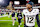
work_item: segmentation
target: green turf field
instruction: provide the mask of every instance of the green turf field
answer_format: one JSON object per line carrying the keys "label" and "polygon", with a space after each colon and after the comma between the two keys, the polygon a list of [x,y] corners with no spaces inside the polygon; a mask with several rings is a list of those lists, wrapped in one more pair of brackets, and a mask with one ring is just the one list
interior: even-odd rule
{"label": "green turf field", "polygon": [[[15,25],[13,26],[12,23],[12,19],[11,15],[9,19],[7,15],[6,17],[0,17],[0,27],[14,27],[18,27],[19,23],[18,24],[18,20],[17,17],[15,17],[17,20],[15,21]],[[24,27],[24,23],[23,19],[24,21],[24,17],[21,21],[22,25],[20,25],[20,27]],[[37,25],[37,22],[35,22],[35,27],[39,27]],[[16,15],[18,14],[14,15],[16,16]],[[40,15],[39,14],[39,16],[40,16]],[[39,18],[40,20],[40,17]]]}

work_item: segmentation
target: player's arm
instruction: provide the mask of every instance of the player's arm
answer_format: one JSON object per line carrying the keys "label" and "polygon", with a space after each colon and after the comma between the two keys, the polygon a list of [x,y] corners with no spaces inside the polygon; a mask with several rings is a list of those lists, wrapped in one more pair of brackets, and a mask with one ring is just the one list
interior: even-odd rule
{"label": "player's arm", "polygon": [[25,24],[25,14],[24,16],[24,26]]}
{"label": "player's arm", "polygon": [[24,21],[24,26],[25,24],[25,13],[23,9],[23,13]]}
{"label": "player's arm", "polygon": [[37,23],[39,27],[39,17],[37,13],[36,17]]}
{"label": "player's arm", "polygon": [[37,13],[36,18],[38,26],[40,26],[39,23],[39,9],[37,9]]}

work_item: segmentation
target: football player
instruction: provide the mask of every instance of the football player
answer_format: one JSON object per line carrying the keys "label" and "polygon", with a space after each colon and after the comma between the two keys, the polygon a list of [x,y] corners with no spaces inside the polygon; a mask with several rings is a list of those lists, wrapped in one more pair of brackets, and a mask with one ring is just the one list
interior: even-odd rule
{"label": "football player", "polygon": [[32,2],[30,2],[27,4],[26,5],[27,8],[23,10],[24,18],[24,27],[35,27],[35,18],[37,21],[38,27],[39,27],[39,19],[38,15],[39,13],[39,9],[34,9],[32,8],[34,3]]}

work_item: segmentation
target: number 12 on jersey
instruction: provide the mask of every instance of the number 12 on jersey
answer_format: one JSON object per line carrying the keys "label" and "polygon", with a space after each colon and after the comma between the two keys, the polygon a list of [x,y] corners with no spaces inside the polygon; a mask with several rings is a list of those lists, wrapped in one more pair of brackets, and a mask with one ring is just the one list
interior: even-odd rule
{"label": "number 12 on jersey", "polygon": [[28,23],[34,23],[32,22],[34,18],[32,17],[28,17],[27,22]]}

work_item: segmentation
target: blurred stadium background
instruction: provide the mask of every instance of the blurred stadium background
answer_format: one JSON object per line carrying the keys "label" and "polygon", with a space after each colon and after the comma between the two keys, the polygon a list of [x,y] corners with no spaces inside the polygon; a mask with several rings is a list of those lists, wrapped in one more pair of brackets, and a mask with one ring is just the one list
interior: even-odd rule
{"label": "blurred stadium background", "polygon": [[[38,8],[40,11],[40,0],[0,0],[0,27],[12,27],[18,27],[19,23],[18,22],[17,13],[16,13],[15,14],[16,22],[15,20],[15,25],[13,26],[12,23],[13,22],[12,19],[11,14],[9,18],[8,15],[9,17],[8,12],[11,13],[12,9],[15,9],[15,11],[18,12],[16,11],[20,9],[21,11],[26,8],[26,3],[28,3],[30,1],[34,2],[34,7],[32,8]],[[24,27],[24,17],[21,21],[22,25],[20,25],[20,27]],[[38,27],[37,22],[35,22],[35,27]],[[40,13],[39,15],[39,20],[40,18]],[[17,5],[17,3],[18,3],[18,4]],[[11,10],[10,11],[10,9],[11,9]],[[1,14],[2,14],[2,15],[1,16]],[[23,14],[22,13],[22,15],[23,15]]]}

